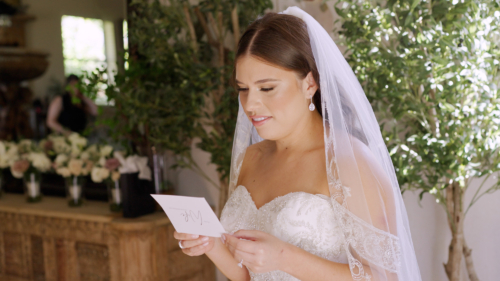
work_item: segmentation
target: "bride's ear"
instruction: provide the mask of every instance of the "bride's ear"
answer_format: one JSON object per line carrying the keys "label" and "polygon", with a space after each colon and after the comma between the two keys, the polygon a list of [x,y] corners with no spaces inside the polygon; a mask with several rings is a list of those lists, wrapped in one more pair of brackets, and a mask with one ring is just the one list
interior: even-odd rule
{"label": "bride's ear", "polygon": [[309,99],[314,95],[318,88],[318,86],[315,80],[311,71],[310,71],[303,80],[302,86],[302,90],[305,95],[305,99]]}

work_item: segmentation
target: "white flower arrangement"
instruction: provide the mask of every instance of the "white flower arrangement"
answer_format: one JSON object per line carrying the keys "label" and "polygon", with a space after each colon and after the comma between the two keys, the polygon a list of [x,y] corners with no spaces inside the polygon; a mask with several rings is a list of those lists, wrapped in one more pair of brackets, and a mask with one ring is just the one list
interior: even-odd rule
{"label": "white flower arrangement", "polygon": [[[45,139],[41,141],[36,145],[32,140],[22,140],[17,143],[0,141],[0,169],[6,168],[10,168],[12,175],[17,178],[22,178],[26,172],[46,172],[52,168],[58,174],[65,178],[91,175],[91,180],[97,183],[107,180],[116,181],[120,178],[120,169],[123,165],[115,155],[119,155],[122,159],[120,152],[114,151],[113,147],[109,145],[88,145],[88,140],[77,133],[73,133],[66,137],[58,135],[50,135]],[[48,156],[53,157],[52,162]]]}
{"label": "white flower arrangement", "polygon": [[0,169],[5,169],[10,167],[15,161],[19,159],[18,147],[16,143],[12,142],[8,142],[0,141]]}
{"label": "white flower arrangement", "polygon": [[50,144],[45,143],[42,145],[52,153],[56,155],[52,165],[57,174],[58,174],[65,178],[73,176],[84,176],[89,175],[94,163],[91,158],[89,150],[91,150],[93,146],[87,147],[88,142],[86,138],[81,136],[77,133],[73,133],[67,137],[54,135],[53,136],[49,136],[47,142],[50,142]]}
{"label": "white flower arrangement", "polygon": [[99,183],[105,180],[109,180],[116,181],[120,178],[120,174],[119,170],[120,166],[120,163],[116,157],[113,157],[113,147],[109,145],[106,145],[99,147],[97,152],[99,156],[99,159],[96,164],[92,169],[91,174],[92,181]]}
{"label": "white flower arrangement", "polygon": [[[10,168],[12,175],[17,178],[22,178],[27,173],[42,173],[46,172],[51,169],[52,165],[51,161],[44,152],[43,152],[37,147],[34,144],[31,140],[21,140],[17,145],[9,144],[9,149],[5,153],[6,157],[6,161]],[[1,146],[0,150],[2,150]]]}

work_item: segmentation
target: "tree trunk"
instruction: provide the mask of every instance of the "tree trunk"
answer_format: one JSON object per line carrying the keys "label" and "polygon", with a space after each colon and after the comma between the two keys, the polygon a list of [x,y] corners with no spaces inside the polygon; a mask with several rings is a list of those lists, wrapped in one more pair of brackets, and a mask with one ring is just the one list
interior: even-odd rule
{"label": "tree trunk", "polygon": [[463,255],[464,253],[465,262],[468,274],[469,274],[469,279],[472,281],[479,281],[479,279],[475,270],[473,262],[471,253],[472,251],[467,245],[464,238]]}
{"label": "tree trunk", "polygon": [[464,249],[463,220],[462,197],[463,195],[462,190],[458,182],[454,182],[446,188],[446,203],[448,214],[448,221],[450,229],[452,233],[452,239],[449,248],[448,262],[444,266],[447,275],[450,281],[460,281],[460,276],[461,262]]}

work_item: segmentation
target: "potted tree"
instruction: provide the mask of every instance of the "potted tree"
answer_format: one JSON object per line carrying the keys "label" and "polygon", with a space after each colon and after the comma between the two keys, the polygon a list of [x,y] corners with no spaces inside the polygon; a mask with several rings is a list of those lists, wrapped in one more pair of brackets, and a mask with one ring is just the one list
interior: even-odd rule
{"label": "potted tree", "polygon": [[[348,60],[360,81],[374,109],[382,122],[381,127],[403,190],[414,189],[420,190],[420,198],[426,193],[431,193],[446,212],[452,237],[450,243],[448,260],[444,267],[449,280],[458,281],[463,256],[471,280],[478,280],[474,268],[470,249],[464,238],[464,220],[468,210],[483,196],[500,189],[500,180],[491,186],[483,186],[487,179],[494,176],[500,169],[500,123],[499,66],[500,54],[498,46],[499,41],[500,13],[498,1],[474,0],[451,1],[445,0],[421,1],[408,0],[398,1],[347,1],[337,2],[336,9],[342,23],[342,28],[339,32],[341,41],[346,47]],[[483,182],[470,202],[464,202],[464,194],[470,186],[471,178],[484,177]]]}
{"label": "potted tree", "polygon": [[[237,91],[230,86],[230,77],[234,60],[234,52],[242,29],[266,9],[272,7],[271,0],[238,2],[224,0],[222,1],[200,1],[193,5],[186,1],[171,1],[169,5],[164,5],[157,1],[136,1],[129,5],[128,29],[130,49],[129,67],[115,77],[115,85],[107,88],[106,93],[109,100],[114,100],[117,112],[113,118],[106,120],[108,126],[113,127],[116,138],[127,139],[148,150],[154,146],[157,151],[170,150],[177,156],[177,166],[189,168],[197,172],[220,190],[220,206],[226,204],[232,141],[238,107]],[[195,140],[199,140],[198,147],[211,154],[211,162],[216,164],[220,182],[214,182],[209,178],[192,158],[191,148]]]}

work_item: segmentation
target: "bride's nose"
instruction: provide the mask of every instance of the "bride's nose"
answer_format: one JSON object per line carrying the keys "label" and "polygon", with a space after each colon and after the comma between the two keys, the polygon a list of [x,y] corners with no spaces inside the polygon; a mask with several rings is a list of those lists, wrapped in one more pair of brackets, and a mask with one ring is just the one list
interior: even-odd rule
{"label": "bride's nose", "polygon": [[247,112],[258,112],[259,110],[262,106],[262,97],[258,90],[254,90],[250,89],[247,94],[245,98],[245,102],[244,107]]}

